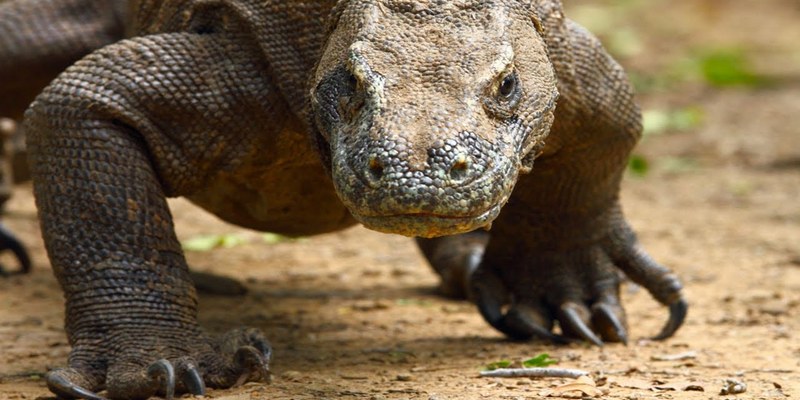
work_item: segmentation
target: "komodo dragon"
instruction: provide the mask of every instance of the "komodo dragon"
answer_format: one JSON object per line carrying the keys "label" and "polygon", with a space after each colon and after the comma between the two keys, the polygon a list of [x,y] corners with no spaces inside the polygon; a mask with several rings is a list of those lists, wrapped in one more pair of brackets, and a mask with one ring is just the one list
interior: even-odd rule
{"label": "komodo dragon", "polygon": [[670,318],[656,339],[669,338],[682,324],[687,308],[678,277],[646,255],[623,217],[617,194],[628,154],[641,134],[640,114],[622,70],[587,31],[564,17],[558,0],[295,0],[140,0],[133,5],[131,38],[100,49],[75,64],[44,90],[27,112],[25,121],[36,199],[48,253],[66,298],[66,329],[72,349],[67,368],[50,371],[45,378],[51,390],[64,397],[98,398],[101,389],[111,398],[145,398],[155,394],[203,393],[206,386],[227,387],[249,380],[268,380],[271,349],[261,333],[253,329],[236,330],[214,339],[198,327],[196,298],[165,198],[182,195],[225,220],[250,228],[292,235],[308,235],[338,230],[359,222],[372,229],[415,237],[451,293],[468,293],[487,322],[513,339],[544,338],[559,342],[579,339],[594,343],[627,341],[626,320],[618,295],[622,274],[644,287],[670,310]]}

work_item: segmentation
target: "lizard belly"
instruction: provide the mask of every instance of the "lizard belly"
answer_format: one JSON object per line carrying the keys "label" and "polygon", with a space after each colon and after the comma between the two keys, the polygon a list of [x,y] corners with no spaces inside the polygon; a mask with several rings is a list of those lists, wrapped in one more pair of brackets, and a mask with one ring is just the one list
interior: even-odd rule
{"label": "lizard belly", "polygon": [[292,236],[301,236],[324,233],[338,230],[354,225],[356,222],[338,197],[331,181],[306,137],[295,129],[287,129],[273,137],[243,163],[232,171],[220,172],[203,190],[186,197],[191,201],[229,223],[260,231],[271,232]]}

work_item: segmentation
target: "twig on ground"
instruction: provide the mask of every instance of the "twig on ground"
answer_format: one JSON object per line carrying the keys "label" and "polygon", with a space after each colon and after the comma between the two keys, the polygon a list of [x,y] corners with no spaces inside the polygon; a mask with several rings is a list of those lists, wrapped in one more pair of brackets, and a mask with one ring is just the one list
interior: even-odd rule
{"label": "twig on ground", "polygon": [[522,377],[541,377],[564,378],[577,378],[585,375],[589,375],[589,372],[581,370],[575,369],[549,368],[502,368],[504,369],[499,369],[483,371],[479,372],[481,377],[517,378]]}

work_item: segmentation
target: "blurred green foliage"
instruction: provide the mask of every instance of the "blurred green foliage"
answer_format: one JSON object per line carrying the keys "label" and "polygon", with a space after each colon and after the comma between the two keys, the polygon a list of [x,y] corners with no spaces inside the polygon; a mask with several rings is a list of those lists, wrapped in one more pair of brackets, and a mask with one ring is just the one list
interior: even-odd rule
{"label": "blurred green foliage", "polygon": [[[207,235],[197,235],[181,242],[182,247],[185,251],[206,252],[218,248],[230,248],[249,243],[249,240],[237,234],[209,234]],[[273,233],[265,233],[261,235],[262,241],[267,244],[274,244],[295,239],[290,238],[285,236]]]}
{"label": "blurred green foliage", "polygon": [[749,64],[744,51],[737,49],[714,49],[706,52],[700,53],[697,62],[698,68],[705,81],[713,86],[719,87],[740,86],[760,86],[766,83],[766,79],[753,71]]}
{"label": "blurred green foliage", "polygon": [[650,167],[650,163],[644,156],[636,154],[632,154],[629,158],[628,165],[628,170],[634,175],[640,177],[646,176],[649,171]]}
{"label": "blurred green foliage", "polygon": [[552,358],[546,353],[543,353],[522,362],[523,367],[528,368],[532,368],[537,367],[542,368],[550,366],[558,363],[558,360]]}
{"label": "blurred green foliage", "polygon": [[519,368],[520,366],[524,368],[545,368],[558,363],[559,361],[550,357],[550,355],[546,353],[541,353],[529,359],[525,360],[520,363],[516,363],[510,360],[501,360],[487,364],[484,370],[493,370],[507,368]]}
{"label": "blurred green foliage", "polygon": [[512,361],[508,360],[501,360],[499,361],[493,362],[486,365],[485,368],[487,370],[493,370],[507,368],[511,366],[512,365]]}
{"label": "blurred green foliage", "polygon": [[231,248],[246,243],[246,239],[234,234],[213,234],[209,235],[197,235],[182,242],[182,248],[186,251],[206,252],[216,248]]}
{"label": "blurred green foliage", "polygon": [[601,38],[605,46],[613,56],[625,58],[643,53],[644,47],[640,35],[632,28],[622,23],[621,19],[626,17],[625,10],[638,5],[638,0],[615,1],[613,5],[605,5],[583,4],[570,7],[570,17]]}
{"label": "blurred green foliage", "polygon": [[671,131],[687,131],[698,127],[704,120],[705,114],[702,108],[698,106],[692,106],[674,110],[652,109],[643,111],[643,134],[646,136],[656,135]]}
{"label": "blurred green foliage", "polygon": [[279,234],[273,233],[264,233],[260,236],[264,242],[268,244],[273,244],[280,243],[286,241],[296,240],[298,239],[293,239]]}

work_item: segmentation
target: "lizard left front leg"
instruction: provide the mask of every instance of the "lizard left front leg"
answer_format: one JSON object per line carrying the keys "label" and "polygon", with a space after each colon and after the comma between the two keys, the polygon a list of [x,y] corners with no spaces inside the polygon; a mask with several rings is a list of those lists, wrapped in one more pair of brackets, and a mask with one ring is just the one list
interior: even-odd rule
{"label": "lizard left front leg", "polygon": [[[630,152],[641,134],[641,117],[623,71],[608,55],[597,40],[577,24],[566,22],[568,37],[550,52],[559,77],[560,98],[556,110],[555,121],[543,153],[536,160],[532,173],[521,177],[510,200],[495,223],[481,264],[472,277],[473,295],[482,314],[492,326],[514,338],[525,339],[535,336],[561,341],[578,338],[600,345],[605,341],[626,342],[628,337],[625,314],[619,299],[619,287],[623,274],[644,287],[660,302],[669,307],[670,318],[655,339],[664,339],[675,333],[686,317],[687,305],[681,294],[682,285],[671,271],[652,260],[640,247],[632,230],[624,219],[618,199],[620,181]],[[562,335],[552,333],[555,321],[559,323]]]}

